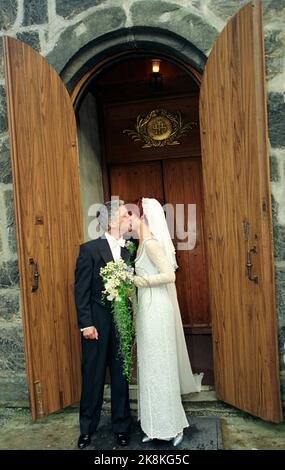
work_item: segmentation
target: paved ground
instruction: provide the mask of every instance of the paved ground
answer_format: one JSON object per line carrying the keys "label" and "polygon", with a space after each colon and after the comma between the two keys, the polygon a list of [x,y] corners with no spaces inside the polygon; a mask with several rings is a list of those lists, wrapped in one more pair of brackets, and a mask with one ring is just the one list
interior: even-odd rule
{"label": "paved ground", "polygon": [[[181,444],[175,449],[180,449],[193,450],[197,449],[204,450],[216,450],[222,448],[222,442],[219,418],[213,417],[191,417],[188,415],[190,426],[184,431],[184,438]],[[100,426],[92,438],[92,443],[89,449],[96,450],[116,450],[121,448],[117,445],[112,433],[109,417],[105,417],[101,421]],[[136,421],[132,428],[130,444],[128,447],[131,450],[137,450],[141,449],[150,450],[174,450],[171,442],[155,440],[149,443],[143,443],[141,442],[143,434],[139,425]]]}
{"label": "paved ground", "polygon": [[[190,426],[185,432],[185,437],[182,443],[177,449],[191,450],[198,449],[204,450],[213,449],[247,449],[251,450],[258,449],[280,449],[285,450],[285,422],[278,425],[268,423],[240,412],[232,408],[213,405],[214,406],[187,410]],[[29,410],[25,408],[0,408],[0,449],[22,450],[35,449],[76,449],[78,436],[78,408],[71,408],[39,420],[35,423],[31,422]],[[91,450],[114,450],[118,448],[110,427],[110,417],[108,411],[104,411],[98,430],[92,437]],[[174,448],[167,442],[155,442],[146,444],[140,443],[143,435],[137,422],[134,415],[134,422],[129,449],[165,450]]]}
{"label": "paved ground", "polygon": [[[2,422],[0,438],[0,449],[76,449],[78,434],[78,410],[73,410],[63,413],[57,413],[49,417],[40,419],[37,423],[31,423],[29,413],[25,410],[14,410],[6,411],[2,417]],[[192,450],[197,449],[205,450],[222,448],[222,442],[219,418],[213,417],[189,417],[190,426],[185,432],[185,437],[179,448]],[[112,450],[121,449],[117,444],[111,429],[110,416],[105,413],[101,418],[100,424],[96,432],[92,437],[92,442],[88,449],[95,450]],[[134,415],[134,421],[131,432],[131,437],[129,449],[157,449],[164,450],[173,449],[171,443],[164,441],[156,441],[144,444],[141,442],[143,435],[139,425]]]}
{"label": "paved ground", "polygon": [[247,417],[229,417],[221,419],[221,425],[224,447],[225,449],[236,450],[241,450],[245,449],[250,450],[285,450],[285,421],[280,424],[276,424],[265,422],[260,419],[251,417],[248,414]]}

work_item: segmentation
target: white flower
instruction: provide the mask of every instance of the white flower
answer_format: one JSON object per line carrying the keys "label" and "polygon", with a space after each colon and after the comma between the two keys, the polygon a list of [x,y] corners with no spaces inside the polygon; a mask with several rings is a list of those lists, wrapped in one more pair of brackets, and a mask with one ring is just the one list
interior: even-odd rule
{"label": "white flower", "polygon": [[120,260],[110,262],[100,269],[100,275],[102,276],[105,288],[103,292],[107,299],[111,301],[117,301],[121,300],[119,294],[119,290],[122,285],[127,284],[132,284],[134,277],[134,269],[126,264],[123,259],[118,259]]}

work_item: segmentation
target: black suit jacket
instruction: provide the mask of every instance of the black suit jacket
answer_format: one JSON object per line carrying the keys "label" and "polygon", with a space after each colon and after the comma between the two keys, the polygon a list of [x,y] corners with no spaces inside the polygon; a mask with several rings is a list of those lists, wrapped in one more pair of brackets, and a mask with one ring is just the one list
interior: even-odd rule
{"label": "black suit jacket", "polygon": [[[108,262],[114,260],[112,254],[109,244],[106,238],[100,238],[80,244],[80,251],[77,259],[75,271],[75,300],[77,312],[79,328],[83,328],[93,326],[97,328],[98,324],[102,324],[101,317],[110,314],[110,307],[103,302],[102,297],[102,293],[104,286],[100,272],[100,268],[105,266]],[[121,250],[121,256],[127,262],[130,258],[130,254],[127,248],[123,247]]]}

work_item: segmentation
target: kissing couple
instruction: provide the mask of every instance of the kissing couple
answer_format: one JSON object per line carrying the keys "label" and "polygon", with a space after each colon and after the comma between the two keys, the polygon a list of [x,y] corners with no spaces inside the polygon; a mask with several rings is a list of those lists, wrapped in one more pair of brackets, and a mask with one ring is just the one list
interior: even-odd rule
{"label": "kissing couple", "polygon": [[181,395],[193,392],[200,392],[203,373],[193,375],[188,355],[175,285],[175,271],[177,267],[174,246],[170,236],[163,208],[157,200],[152,198],[141,198],[135,202],[135,210],[130,211],[123,201],[116,199],[102,205],[102,211],[96,214],[104,234],[100,237],[81,244],[75,270],[75,300],[79,324],[82,334],[82,389],[80,405],[80,434],[77,446],[82,449],[90,444],[92,435],[96,430],[100,420],[103,398],[106,369],[109,365],[111,382],[111,413],[112,429],[120,446],[125,446],[129,444],[132,420],[130,408],[128,382],[124,376],[122,361],[118,354],[119,341],[111,309],[102,300],[104,285],[99,271],[109,262],[121,258],[128,263],[131,254],[125,245],[124,236],[134,234],[139,241],[134,261],[135,271],[134,283],[137,288],[137,308],[135,324],[137,349],[138,385],[138,417],[144,435],[141,442],[148,442],[155,439],[172,441],[173,446],[179,445],[183,439],[183,431],[189,424],[182,404]]}

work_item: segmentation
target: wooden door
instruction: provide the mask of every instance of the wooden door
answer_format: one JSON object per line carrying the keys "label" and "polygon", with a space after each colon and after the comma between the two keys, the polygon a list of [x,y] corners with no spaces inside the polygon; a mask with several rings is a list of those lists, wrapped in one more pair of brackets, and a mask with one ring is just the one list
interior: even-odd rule
{"label": "wooden door", "polygon": [[[176,283],[179,303],[183,322],[187,345],[193,371],[201,372],[205,374],[203,383],[213,385],[213,374],[209,302],[203,227],[203,200],[201,166],[201,158],[177,158],[160,161],[130,163],[112,166],[109,173],[110,177],[110,191],[112,196],[118,196],[128,202],[133,201],[142,196],[157,198],[162,204],[167,203],[173,204],[176,209],[176,204],[196,204],[197,228],[197,236],[196,245],[193,250],[177,250],[177,257],[179,268],[176,274]],[[106,382],[110,380],[107,373]]]}
{"label": "wooden door", "polygon": [[164,205],[164,199],[162,175],[161,162],[157,161],[155,162],[131,163],[111,166],[110,171],[110,191],[112,196],[118,196],[126,202],[132,202],[141,197],[150,197],[158,199]]}
{"label": "wooden door", "polygon": [[[183,321],[184,331],[192,369],[195,372],[204,372],[203,385],[214,385],[212,353],[211,320],[209,302],[207,263],[204,234],[202,173],[201,164],[201,158],[195,157],[187,158],[168,159],[163,161],[163,174],[165,197],[165,201],[172,204],[175,208],[176,220],[175,240],[177,260],[179,268],[176,274],[176,282],[179,304]],[[179,234],[180,229],[195,235],[196,239],[194,247],[181,246],[185,249],[178,249],[184,234]],[[183,205],[184,219],[184,227],[177,227],[179,217],[178,204]],[[190,220],[188,220],[188,204],[194,205],[195,209]],[[190,237],[186,237],[184,241],[189,242]]]}
{"label": "wooden door", "polygon": [[79,245],[83,240],[83,227],[81,209],[75,116],[69,96],[61,80],[55,71],[42,56],[25,44],[9,37],[5,37],[5,61],[13,176],[15,209],[21,290],[22,310],[25,339],[25,352],[29,392],[33,421],[39,416],[48,414],[79,400],[81,384],[80,363],[80,338],[77,322],[74,300],[74,271]]}
{"label": "wooden door", "polygon": [[[211,307],[216,389],[218,398],[261,418],[275,422],[282,421],[279,375],[278,341],[275,296],[272,221],[270,193],[267,120],[266,111],[262,14],[262,4],[257,0],[246,5],[227,25],[214,45],[206,65],[201,88],[200,103],[200,118],[207,240],[210,297]],[[252,264],[250,279],[247,270],[247,263]]]}
{"label": "wooden door", "polygon": [[[163,161],[163,174],[165,197],[166,202],[172,204],[175,209],[176,221],[175,240],[177,260],[179,268],[177,272],[177,289],[182,318],[184,326],[209,326],[211,321],[209,307],[208,287],[206,258],[204,242],[203,203],[203,196],[201,162],[201,158],[183,158],[179,159],[171,159]],[[183,228],[185,232],[192,231],[196,231],[196,237],[195,246],[191,249],[186,247],[182,250],[177,249],[182,240],[177,238],[178,230],[177,222],[178,210],[177,204],[184,205],[184,224]],[[195,205],[196,210],[192,214],[195,219],[195,223],[188,224],[188,219],[191,209],[188,204]],[[184,243],[190,242],[190,238],[186,236]]]}

